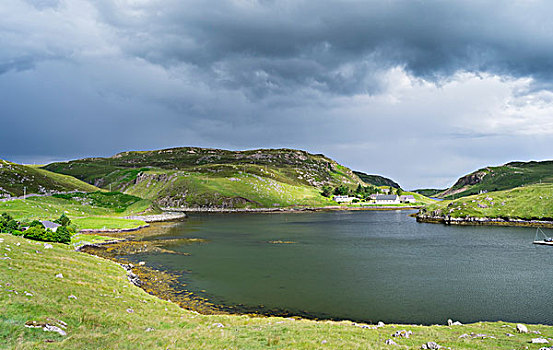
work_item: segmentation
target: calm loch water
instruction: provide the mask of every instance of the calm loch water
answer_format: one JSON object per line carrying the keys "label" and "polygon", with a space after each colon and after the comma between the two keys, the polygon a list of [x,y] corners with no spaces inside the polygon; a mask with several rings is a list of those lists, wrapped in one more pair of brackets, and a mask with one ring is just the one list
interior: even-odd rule
{"label": "calm loch water", "polygon": [[[418,223],[404,211],[360,211],[354,212],[326,212],[287,214],[235,214],[191,215],[189,219],[164,231],[154,239],[205,238],[209,243],[179,245],[169,240],[165,248],[192,254],[188,256],[172,254],[151,254],[128,257],[133,260],[141,260],[153,267],[181,274],[187,289],[206,296],[213,302],[225,305],[242,305],[246,307],[284,310],[294,314],[308,314],[314,317],[326,318],[425,324],[445,323],[448,318],[465,322],[484,320],[498,320],[553,324],[552,286],[553,282],[553,247],[531,245],[535,230],[526,228],[480,227],[460,227]],[[273,244],[269,241],[290,241],[294,244]]]}

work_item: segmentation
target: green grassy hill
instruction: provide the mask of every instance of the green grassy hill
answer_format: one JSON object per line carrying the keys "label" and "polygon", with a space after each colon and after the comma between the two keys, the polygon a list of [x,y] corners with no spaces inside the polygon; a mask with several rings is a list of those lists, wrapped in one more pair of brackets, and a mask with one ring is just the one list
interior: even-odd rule
{"label": "green grassy hill", "polygon": [[353,171],[364,183],[375,186],[387,186],[395,188],[400,188],[400,185],[394,181],[388,178],[382,176],[376,175],[369,175],[359,171]]}
{"label": "green grassy hill", "polygon": [[480,193],[512,189],[520,186],[541,183],[553,183],[553,161],[542,161],[540,162],[533,161],[529,162],[511,162],[501,166],[483,168],[462,177],[450,188],[436,196],[440,198],[451,199]]}
{"label": "green grassy hill", "polygon": [[536,184],[516,188],[508,190],[498,191],[477,195],[466,196],[455,200],[446,200],[429,205],[424,208],[420,211],[419,215],[430,215],[436,217],[442,217],[449,216],[455,218],[467,218],[465,217],[488,218],[553,220],[553,184]]}
{"label": "green grassy hill", "polygon": [[35,193],[42,194],[52,192],[64,192],[77,190],[86,192],[97,191],[97,187],[79,180],[73,177],[55,173],[42,169],[30,166],[22,165],[10,162],[4,160],[0,160],[0,198],[11,196],[23,196],[25,187],[27,194]]}
{"label": "green grassy hill", "polygon": [[322,155],[311,154],[305,151],[286,149],[269,149],[245,151],[234,151],[188,147],[149,151],[137,151],[120,153],[110,158],[91,158],[51,164],[44,169],[72,176],[105,189],[117,190],[149,199],[162,206],[179,207],[284,207],[297,205],[318,206],[331,204],[331,201],[320,194],[323,186],[335,187],[345,185],[353,189],[364,182],[349,169]]}

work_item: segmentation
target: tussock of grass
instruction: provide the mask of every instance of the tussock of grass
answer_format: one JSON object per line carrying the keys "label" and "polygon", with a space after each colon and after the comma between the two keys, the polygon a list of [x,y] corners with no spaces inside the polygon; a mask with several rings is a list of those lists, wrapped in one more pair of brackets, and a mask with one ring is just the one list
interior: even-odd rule
{"label": "tussock of grass", "polygon": [[[398,349],[417,348],[429,341],[434,341],[443,346],[458,349],[491,349],[540,348],[529,343],[532,337],[553,338],[553,328],[548,326],[529,326],[530,331],[540,331],[542,335],[530,334],[516,334],[513,323],[480,323],[451,327],[441,326],[389,325],[376,329],[364,329],[349,322],[320,322],[279,318],[253,318],[246,316],[207,316],[184,310],[169,302],[158,299],[129,283],[124,270],[115,263],[78,252],[65,245],[55,243],[53,249],[45,249],[43,244],[8,235],[1,234],[0,250],[11,259],[0,259],[0,348],[12,349],[212,349],[390,349],[383,341],[391,338],[399,344]],[[53,323],[59,321],[67,323],[66,336],[24,327],[26,321]],[[409,338],[392,338],[391,334],[400,329],[412,330],[414,334]],[[463,334],[487,334],[486,338],[458,338]],[[508,337],[505,333],[514,333],[515,337]],[[55,278],[59,272],[64,278]]]}

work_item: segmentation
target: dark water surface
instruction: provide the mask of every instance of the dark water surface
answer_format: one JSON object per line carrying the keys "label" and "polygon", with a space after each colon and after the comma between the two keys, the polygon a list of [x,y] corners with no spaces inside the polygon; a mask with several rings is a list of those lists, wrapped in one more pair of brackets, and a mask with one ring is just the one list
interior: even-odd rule
{"label": "dark water surface", "polygon": [[[534,229],[498,227],[463,227],[416,223],[408,211],[358,211],[354,212],[324,212],[289,214],[235,214],[191,215],[188,220],[168,230],[156,239],[191,238],[209,239],[208,243],[182,245],[168,244],[166,248],[192,254],[188,256],[169,254],[150,254],[128,258],[145,261],[152,267],[182,274],[187,289],[207,296],[212,302],[228,305],[244,304],[249,307],[279,308],[296,314],[307,313],[315,317],[327,318],[408,323],[443,323],[449,318],[466,322],[482,320],[498,320],[553,324],[552,288],[553,284],[553,247],[533,245]],[[275,240],[298,242],[294,244],[270,244]]]}

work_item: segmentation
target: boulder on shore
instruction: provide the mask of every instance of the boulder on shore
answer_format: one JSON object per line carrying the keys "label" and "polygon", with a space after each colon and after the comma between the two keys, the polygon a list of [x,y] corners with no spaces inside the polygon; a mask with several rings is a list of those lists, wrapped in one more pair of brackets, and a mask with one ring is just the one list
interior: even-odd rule
{"label": "boulder on shore", "polygon": [[528,333],[528,330],[526,326],[522,324],[517,324],[516,327],[517,332],[522,333]]}

